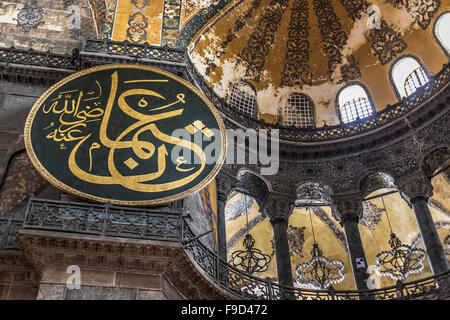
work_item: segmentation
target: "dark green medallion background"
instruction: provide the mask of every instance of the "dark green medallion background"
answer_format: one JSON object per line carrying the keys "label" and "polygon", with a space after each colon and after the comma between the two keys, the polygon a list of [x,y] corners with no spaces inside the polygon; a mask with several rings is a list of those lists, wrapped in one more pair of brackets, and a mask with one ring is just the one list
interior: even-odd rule
{"label": "dark green medallion background", "polygon": [[[182,79],[165,71],[149,67],[130,65],[107,65],[84,70],[61,81],[48,90],[36,103],[29,114],[25,128],[25,142],[30,159],[39,172],[50,182],[64,191],[86,198],[102,202],[130,205],[148,205],[165,203],[182,198],[202,188],[212,180],[222,165],[225,154],[226,137],[223,122],[211,102],[193,86]],[[158,129],[166,135],[171,135],[174,130],[185,128],[199,120],[209,129],[215,129],[216,134],[209,140],[203,140],[202,150],[214,141],[221,146],[212,154],[213,159],[208,158],[208,162],[202,172],[192,181],[180,187],[160,192],[144,192],[132,190],[119,184],[101,184],[86,182],[76,177],[69,168],[68,163],[69,155],[80,140],[68,141],[55,141],[47,136],[60,124],[60,114],[43,112],[44,105],[47,111],[52,103],[59,98],[61,92],[76,92],[83,91],[83,97],[78,111],[83,110],[87,112],[97,107],[105,111],[111,91],[112,75],[116,71],[118,76],[118,86],[107,129],[107,137],[112,140],[116,139],[124,130],[138,121],[121,110],[118,105],[118,99],[121,94],[131,89],[141,89],[152,90],[166,99],[153,96],[138,94],[125,98],[126,103],[134,110],[145,115],[155,115],[166,112],[183,109],[182,115],[154,122]],[[188,172],[183,172],[176,169],[177,164],[171,161],[171,151],[176,146],[158,140],[149,130],[139,135],[139,141],[147,141],[153,143],[156,150],[151,158],[144,160],[137,157],[132,148],[114,150],[114,165],[123,176],[131,176],[148,174],[158,170],[158,148],[164,143],[168,152],[166,169],[162,175],[149,183],[158,184],[176,181],[188,176],[198,168],[200,164],[180,164],[183,169],[195,168]],[[108,158],[110,149],[100,143],[99,135],[103,115],[97,121],[85,122],[85,127],[77,128],[83,132],[74,132],[74,137],[92,135],[81,144],[76,154],[76,162],[81,169],[92,174],[109,177]],[[120,141],[131,141],[139,127],[123,137]],[[77,121],[76,116],[67,114],[62,118],[66,121]],[[137,164],[133,169],[124,163],[131,158]],[[172,106],[156,111],[152,110],[173,102]],[[134,82],[137,80],[157,80],[162,82]],[[179,102],[177,96],[184,94],[184,103]],[[144,97],[147,107],[138,106]],[[93,143],[99,143],[100,148],[90,149]],[[193,161],[197,159],[194,153],[190,153]],[[194,143],[194,135],[190,137]]]}

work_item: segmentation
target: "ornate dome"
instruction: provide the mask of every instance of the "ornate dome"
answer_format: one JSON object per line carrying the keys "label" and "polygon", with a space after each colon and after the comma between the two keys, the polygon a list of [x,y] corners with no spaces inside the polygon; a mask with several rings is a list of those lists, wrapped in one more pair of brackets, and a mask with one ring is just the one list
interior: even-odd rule
{"label": "ornate dome", "polygon": [[[220,98],[224,98],[232,107],[271,123],[279,121],[286,126],[308,127],[339,124],[356,118],[350,114],[350,118],[338,111],[338,105],[342,106],[338,96],[348,84],[358,84],[365,92],[365,99],[362,107],[368,109],[358,117],[362,118],[397,102],[402,95],[395,87],[391,74],[393,66],[401,57],[412,57],[423,69],[427,78],[439,72],[448,60],[445,51],[437,44],[432,21],[449,7],[447,1],[395,1],[301,0],[250,0],[246,1],[233,1],[220,11],[193,37],[188,46],[188,53],[196,69]],[[301,114],[306,120],[299,124],[294,114]]]}

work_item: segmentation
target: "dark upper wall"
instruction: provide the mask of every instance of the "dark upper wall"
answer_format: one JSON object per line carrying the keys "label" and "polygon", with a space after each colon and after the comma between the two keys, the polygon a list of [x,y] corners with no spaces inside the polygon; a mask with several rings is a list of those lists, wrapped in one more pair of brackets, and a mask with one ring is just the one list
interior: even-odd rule
{"label": "dark upper wall", "polygon": [[[73,48],[80,48],[83,39],[87,37],[96,38],[96,33],[91,11],[87,1],[79,0],[41,0],[37,1],[19,0],[10,0],[8,1],[0,1],[0,43],[0,47],[9,47],[14,46],[18,48],[28,49],[32,48],[39,51],[51,51],[55,53],[71,53]],[[36,27],[27,31],[26,28],[20,26],[20,22],[24,21],[20,12],[24,13],[24,5],[29,4],[31,16],[35,17],[31,25]],[[74,24],[73,13],[70,12],[70,6],[78,6],[80,15],[79,24]]]}
{"label": "dark upper wall", "polygon": [[47,87],[25,84],[0,81],[0,132],[6,132],[23,134],[24,127],[27,116],[31,108],[38,98],[46,91]]}

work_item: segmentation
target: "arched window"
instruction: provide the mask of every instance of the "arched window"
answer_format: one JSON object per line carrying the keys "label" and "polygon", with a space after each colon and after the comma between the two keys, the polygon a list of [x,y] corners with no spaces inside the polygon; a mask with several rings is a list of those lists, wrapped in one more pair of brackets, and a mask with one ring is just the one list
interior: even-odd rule
{"label": "arched window", "polygon": [[304,94],[300,93],[292,93],[288,98],[284,105],[282,105],[280,111],[281,119],[281,123],[285,126],[292,126],[304,128],[309,127],[315,127],[314,106],[311,98]]}
{"label": "arched window", "polygon": [[353,121],[357,119],[363,119],[370,116],[374,113],[374,109],[365,89],[361,85],[355,84],[351,84],[341,90],[338,95],[338,104],[341,118],[344,123],[348,123]]}
{"label": "arched window", "polygon": [[442,47],[445,51],[447,55],[450,55],[450,12],[446,12],[442,14],[437,18],[434,28],[434,34],[437,40]]}
{"label": "arched window", "polygon": [[233,85],[231,91],[229,102],[231,106],[242,112],[254,117],[258,116],[257,115],[256,93],[250,85],[243,82],[240,82]]}
{"label": "arched window", "polygon": [[415,58],[408,56],[407,57],[401,58],[393,64],[392,71],[391,70],[392,79],[397,90],[400,99],[410,95],[416,91],[420,87],[427,83],[429,80],[428,76],[426,72]]}

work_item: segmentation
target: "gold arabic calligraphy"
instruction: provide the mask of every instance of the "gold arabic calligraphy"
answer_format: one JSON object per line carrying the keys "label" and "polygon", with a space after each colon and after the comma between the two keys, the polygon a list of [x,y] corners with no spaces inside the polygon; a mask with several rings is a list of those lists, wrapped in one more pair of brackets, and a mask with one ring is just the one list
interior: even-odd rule
{"label": "gold arabic calligraphy", "polygon": [[[55,127],[54,123],[44,129],[55,128],[45,137],[56,142],[65,141],[78,141],[69,154],[68,165],[71,172],[78,178],[86,182],[97,184],[112,185],[117,184],[131,190],[143,192],[159,192],[166,191],[186,185],[198,177],[205,168],[206,160],[205,155],[201,147],[190,141],[168,135],[160,131],[156,125],[159,120],[180,116],[185,108],[180,108],[170,111],[164,111],[169,107],[180,103],[185,104],[185,94],[177,94],[177,100],[164,106],[149,109],[160,113],[152,114],[143,114],[130,107],[126,101],[127,97],[135,95],[152,96],[165,100],[165,97],[154,91],[146,89],[130,89],[122,93],[117,100],[117,104],[122,112],[136,120],[135,122],[124,130],[115,139],[108,137],[108,127],[117,94],[119,81],[117,71],[111,75],[111,88],[105,109],[98,107],[99,103],[94,103],[94,107],[89,106],[81,110],[80,104],[83,98],[83,91],[79,92],[77,97],[72,99],[74,91],[61,92],[57,98],[52,100],[52,104],[48,108],[44,105],[43,110],[44,114],[52,113],[59,115],[59,126]],[[180,164],[185,166],[186,162],[182,157],[177,158],[176,171],[181,172],[192,172],[188,175],[175,181],[159,183],[150,182],[162,176],[167,168],[167,144],[176,145],[189,149],[200,159],[200,166],[194,171],[195,167],[187,168],[180,168]],[[156,153],[157,163],[156,171],[150,173],[127,176],[120,173],[115,164],[114,160],[116,152],[122,149],[132,149],[134,155],[141,160],[151,159]],[[89,171],[84,170],[77,164],[77,153],[85,142],[91,137],[92,133],[83,133],[87,123],[100,120],[99,137],[99,142],[93,142],[89,149]],[[107,167],[110,175],[100,175],[91,173],[93,161],[93,150],[103,148],[108,148]],[[149,132],[162,143],[159,147],[149,141],[141,140],[141,134]],[[148,108],[148,101],[143,98],[138,103],[138,108]],[[131,169],[138,164],[130,157],[128,166]],[[130,140],[125,140],[125,136],[135,132]],[[65,102],[60,105],[60,100],[64,98]],[[96,99],[92,98],[83,101]]]}

